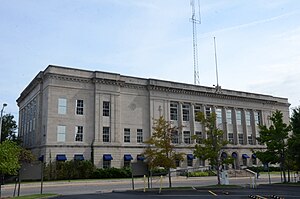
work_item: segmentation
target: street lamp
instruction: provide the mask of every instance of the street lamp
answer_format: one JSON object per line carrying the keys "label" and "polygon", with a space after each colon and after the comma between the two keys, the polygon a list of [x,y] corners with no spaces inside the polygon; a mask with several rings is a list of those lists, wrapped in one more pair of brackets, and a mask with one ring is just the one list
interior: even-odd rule
{"label": "street lamp", "polygon": [[1,142],[2,128],[2,121],[4,108],[8,105],[5,103],[4,102],[1,110],[0,121],[0,144]]}

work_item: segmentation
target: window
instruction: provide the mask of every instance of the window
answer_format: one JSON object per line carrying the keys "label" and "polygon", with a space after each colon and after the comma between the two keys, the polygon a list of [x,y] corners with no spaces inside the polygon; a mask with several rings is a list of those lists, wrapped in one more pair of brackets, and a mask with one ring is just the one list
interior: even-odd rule
{"label": "window", "polygon": [[111,161],[109,160],[103,160],[103,168],[110,168],[111,166]]}
{"label": "window", "polygon": [[198,131],[196,131],[195,134],[197,138],[196,139],[196,143],[199,144],[200,144],[202,137],[202,132]]}
{"label": "window", "polygon": [[178,144],[179,142],[179,138],[178,131],[173,131],[171,135],[172,137],[172,143],[174,144]]}
{"label": "window", "polygon": [[103,142],[110,142],[110,128],[108,127],[103,127]]}
{"label": "window", "polygon": [[216,111],[216,116],[217,124],[217,128],[221,128],[222,127],[221,123],[222,125],[222,109],[221,108],[217,108]]}
{"label": "window", "polygon": [[139,143],[143,143],[143,129],[137,129],[137,142]]}
{"label": "window", "polygon": [[180,167],[180,160],[178,159],[176,159],[175,162],[176,167]]}
{"label": "window", "polygon": [[77,100],[76,105],[76,114],[79,115],[83,115],[83,109],[84,107],[83,100]]}
{"label": "window", "polygon": [[251,121],[250,112],[248,111],[246,111],[246,125],[249,126],[251,125]]}
{"label": "window", "polygon": [[209,117],[210,116],[212,111],[211,112],[212,108],[210,107],[206,107],[205,110],[206,117]]}
{"label": "window", "polygon": [[110,102],[104,101],[103,102],[103,116],[110,116]]}
{"label": "window", "polygon": [[170,107],[170,118],[171,120],[175,120],[176,121],[177,120],[178,110],[178,103],[174,102],[171,102]]}
{"label": "window", "polygon": [[238,134],[238,143],[242,145],[244,144],[244,138],[243,134],[239,133],[241,134]]}
{"label": "window", "polygon": [[248,135],[248,144],[253,145],[253,142],[252,135]]}
{"label": "window", "polygon": [[185,131],[183,132],[184,136],[184,143],[186,144],[190,144],[191,142],[191,138],[190,131]]}
{"label": "window", "polygon": [[77,126],[76,128],[75,141],[82,142],[83,140],[83,126]]}
{"label": "window", "polygon": [[232,124],[232,110],[228,109],[227,111],[226,109],[226,120],[227,124]]}
{"label": "window", "polygon": [[59,98],[58,101],[58,114],[66,114],[67,104],[67,100],[62,98]]}
{"label": "window", "polygon": [[189,121],[190,107],[190,105],[188,104],[183,104],[182,106],[183,120],[184,121]]}
{"label": "window", "polygon": [[194,108],[194,113],[195,117],[194,115],[195,119],[196,122],[200,122],[199,117],[198,119],[198,115],[201,111],[201,106],[197,105],[195,105]]}
{"label": "window", "polygon": [[193,165],[193,159],[187,159],[187,166],[188,166],[192,167]]}
{"label": "window", "polygon": [[230,144],[233,144],[234,142],[234,134],[232,133],[228,133],[228,140]]}
{"label": "window", "polygon": [[252,165],[257,165],[257,159],[253,157],[252,158]]}
{"label": "window", "polygon": [[130,143],[130,129],[129,128],[125,128],[124,131],[124,142]]}
{"label": "window", "polygon": [[236,113],[236,119],[237,125],[242,125],[242,119],[241,110],[237,110]]}
{"label": "window", "polygon": [[66,126],[57,126],[57,142],[65,142],[66,130]]}
{"label": "window", "polygon": [[131,161],[129,160],[124,160],[124,168],[129,168],[131,163]]}
{"label": "window", "polygon": [[261,116],[260,112],[256,112],[258,111],[254,112],[255,124],[257,125],[261,125]]}

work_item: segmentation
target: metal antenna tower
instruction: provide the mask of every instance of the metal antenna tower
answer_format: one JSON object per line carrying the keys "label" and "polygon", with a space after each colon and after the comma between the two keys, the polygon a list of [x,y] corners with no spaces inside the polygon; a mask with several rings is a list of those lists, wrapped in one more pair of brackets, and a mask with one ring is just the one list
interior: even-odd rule
{"label": "metal antenna tower", "polygon": [[200,4],[199,0],[197,1],[198,5],[198,19],[195,13],[195,1],[193,0],[191,0],[190,3],[192,10],[192,17],[190,18],[190,22],[192,22],[193,28],[193,48],[194,72],[194,83],[195,85],[200,84],[199,74],[198,59],[198,55],[197,38],[197,24],[201,24],[200,6]]}

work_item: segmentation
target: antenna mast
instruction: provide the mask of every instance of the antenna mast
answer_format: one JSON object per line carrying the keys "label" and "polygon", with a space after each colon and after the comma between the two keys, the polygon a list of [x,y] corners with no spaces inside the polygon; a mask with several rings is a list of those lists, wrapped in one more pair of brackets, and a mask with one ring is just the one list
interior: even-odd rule
{"label": "antenna mast", "polygon": [[198,55],[197,38],[197,24],[201,24],[200,6],[200,4],[199,0],[198,1],[198,10],[199,14],[198,18],[196,17],[195,10],[195,1],[193,0],[191,0],[190,3],[192,10],[192,17],[190,18],[190,22],[192,22],[193,28],[193,49],[194,73],[194,83],[195,85],[200,84],[199,74],[198,59]]}
{"label": "antenna mast", "polygon": [[216,93],[222,93],[221,86],[219,86],[218,70],[217,56],[216,45],[216,39],[214,36],[214,46],[215,60],[216,74],[217,85],[216,85],[215,89]]}
{"label": "antenna mast", "polygon": [[217,88],[219,86],[218,73],[217,57],[216,46],[216,39],[214,36],[214,44],[215,58],[216,72]]}

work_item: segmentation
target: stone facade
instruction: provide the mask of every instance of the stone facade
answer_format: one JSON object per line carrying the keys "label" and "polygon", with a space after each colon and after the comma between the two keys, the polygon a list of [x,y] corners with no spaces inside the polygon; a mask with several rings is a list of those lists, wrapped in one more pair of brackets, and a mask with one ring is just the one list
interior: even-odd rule
{"label": "stone facade", "polygon": [[218,128],[223,129],[225,133],[224,138],[232,142],[224,150],[225,154],[236,157],[234,167],[238,168],[242,165],[247,166],[260,163],[250,151],[265,148],[254,139],[258,134],[258,124],[270,125],[269,117],[276,108],[283,112],[285,122],[289,122],[289,104],[287,99],[265,95],[223,89],[219,90],[214,88],[153,79],[148,79],[125,76],[118,74],[95,71],[89,71],[50,65],[45,70],[40,72],[25,89],[17,100],[19,108],[19,134],[23,140],[24,146],[31,149],[37,156],[44,155],[47,162],[61,159],[56,155],[64,155],[69,161],[76,155],[92,160],[97,167],[122,167],[132,161],[138,161],[139,154],[143,153],[146,146],[143,142],[151,136],[153,120],[162,116],[175,125],[183,127],[174,138],[175,149],[187,154],[185,161],[180,162],[178,166],[184,168],[190,166],[197,167],[206,164],[200,160],[191,158],[195,141],[190,138],[196,133],[201,136],[206,136],[200,123],[195,120],[195,113],[199,111],[206,113],[216,112]]}

